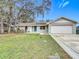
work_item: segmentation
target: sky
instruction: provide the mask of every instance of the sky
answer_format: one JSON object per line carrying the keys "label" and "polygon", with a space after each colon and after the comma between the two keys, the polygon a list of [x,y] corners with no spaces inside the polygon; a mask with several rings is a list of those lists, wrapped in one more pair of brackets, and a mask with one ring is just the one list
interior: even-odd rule
{"label": "sky", "polygon": [[[47,19],[56,20],[58,18],[63,16],[64,17],[68,18],[72,20],[78,21],[79,23],[79,0],[51,0],[52,2],[51,8],[48,14],[45,14],[44,20],[45,19],[46,20]],[[39,20],[42,19],[41,16],[37,19]]]}

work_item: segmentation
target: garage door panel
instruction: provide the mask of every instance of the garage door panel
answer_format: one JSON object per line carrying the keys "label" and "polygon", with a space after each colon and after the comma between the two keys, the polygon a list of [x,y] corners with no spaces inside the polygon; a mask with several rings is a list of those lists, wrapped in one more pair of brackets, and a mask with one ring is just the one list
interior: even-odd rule
{"label": "garage door panel", "polygon": [[72,26],[51,26],[51,33],[72,33]]}

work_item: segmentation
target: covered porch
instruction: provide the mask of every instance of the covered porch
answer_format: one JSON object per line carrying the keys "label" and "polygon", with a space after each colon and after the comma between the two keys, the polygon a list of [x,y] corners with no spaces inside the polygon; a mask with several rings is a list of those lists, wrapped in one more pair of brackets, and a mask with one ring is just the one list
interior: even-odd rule
{"label": "covered porch", "polygon": [[25,32],[38,33],[48,33],[48,27],[46,26],[25,26],[25,31],[24,29]]}
{"label": "covered porch", "polygon": [[45,23],[20,23],[19,25],[19,29],[23,31],[23,32],[36,33],[48,33],[48,25]]}

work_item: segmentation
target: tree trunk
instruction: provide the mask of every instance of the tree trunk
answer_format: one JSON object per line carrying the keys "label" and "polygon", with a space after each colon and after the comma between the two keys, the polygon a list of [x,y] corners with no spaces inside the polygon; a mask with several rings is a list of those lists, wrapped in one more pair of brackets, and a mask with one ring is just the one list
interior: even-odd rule
{"label": "tree trunk", "polygon": [[1,33],[4,33],[3,21],[1,19]]}
{"label": "tree trunk", "polygon": [[8,32],[9,34],[11,31],[11,27],[9,25]]}
{"label": "tree trunk", "polygon": [[[9,24],[8,33],[12,32],[11,31],[11,26],[12,24],[11,23],[13,19],[13,7],[11,5],[9,8]],[[12,1],[10,0],[10,4]]]}

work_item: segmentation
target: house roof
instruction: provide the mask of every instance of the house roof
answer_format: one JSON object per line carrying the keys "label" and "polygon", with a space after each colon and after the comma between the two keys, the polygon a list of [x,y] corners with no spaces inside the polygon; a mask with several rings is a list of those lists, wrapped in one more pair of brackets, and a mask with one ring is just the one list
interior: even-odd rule
{"label": "house roof", "polygon": [[[77,22],[73,20],[67,19],[69,18],[62,17],[58,18],[58,19],[48,23],[48,24],[52,24],[54,26],[62,26],[60,25],[65,26],[72,26],[73,24],[77,24]],[[56,22],[62,20],[63,19],[67,21],[71,21],[69,23],[65,22],[60,23],[62,22]]]}
{"label": "house roof", "polygon": [[78,23],[76,21],[63,17],[61,17],[54,21],[54,22],[58,21],[62,19],[75,23]]}
{"label": "house roof", "polygon": [[[69,18],[61,17],[57,19],[57,20],[49,22],[37,22],[25,23],[21,23],[17,25],[22,26],[45,26],[49,24],[55,25],[59,26],[57,25],[61,26],[60,25],[66,26],[64,25],[69,25],[69,26],[73,24],[77,24],[77,22],[73,20],[67,19]],[[57,23],[55,22],[60,20],[62,19],[66,20],[71,22],[69,23]]]}
{"label": "house roof", "polygon": [[44,23],[39,23],[34,22],[30,23],[23,23],[17,24],[20,26],[46,26],[48,24]]}

